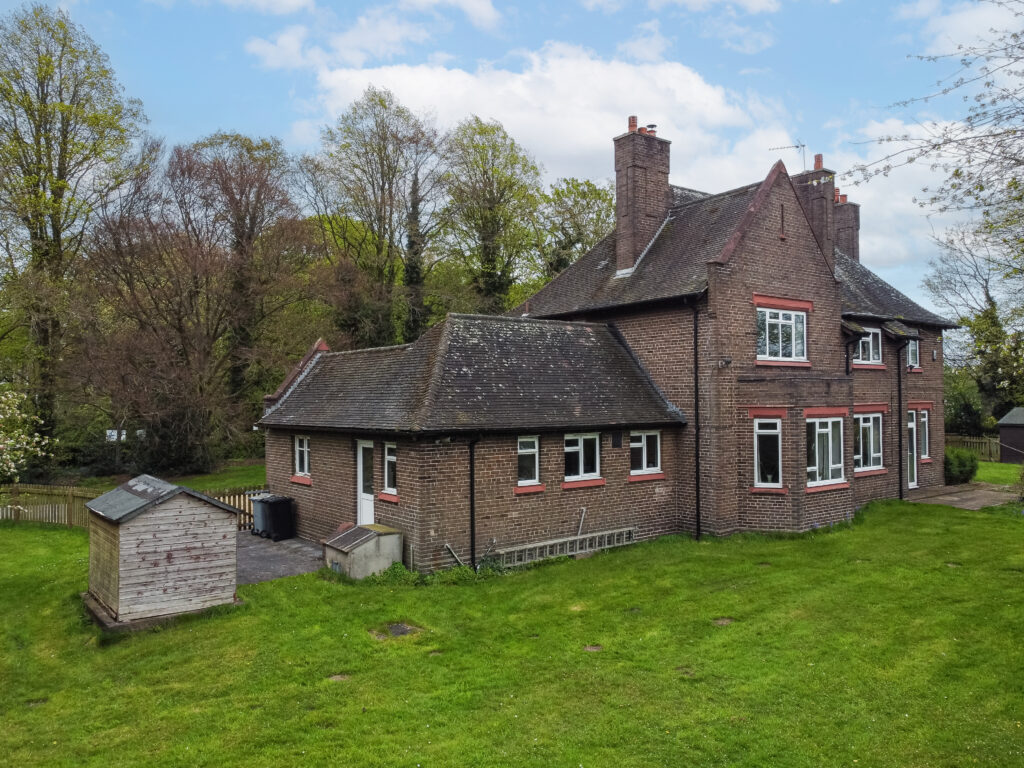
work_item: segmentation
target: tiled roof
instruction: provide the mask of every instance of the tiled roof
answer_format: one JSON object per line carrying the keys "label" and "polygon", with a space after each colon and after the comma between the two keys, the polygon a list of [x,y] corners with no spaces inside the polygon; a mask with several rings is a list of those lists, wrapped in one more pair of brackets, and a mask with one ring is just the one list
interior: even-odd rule
{"label": "tiled roof", "polygon": [[353,431],[428,433],[617,427],[685,423],[684,417],[656,388],[617,333],[606,325],[490,316],[452,315],[411,345],[354,352],[324,353],[318,356],[290,390],[260,421],[263,426]]}
{"label": "tiled roof", "polygon": [[837,250],[835,254],[836,274],[841,286],[843,313],[854,317],[884,320],[899,320],[909,323],[951,328],[957,325],[923,308],[858,262]]}
{"label": "tiled roof", "polygon": [[750,206],[762,182],[714,195],[673,187],[674,200],[689,200],[671,208],[666,224],[629,277],[616,278],[615,237],[612,233],[528,301],[528,314],[532,316],[564,316],[586,311],[698,294],[707,287],[707,262],[718,257]]}

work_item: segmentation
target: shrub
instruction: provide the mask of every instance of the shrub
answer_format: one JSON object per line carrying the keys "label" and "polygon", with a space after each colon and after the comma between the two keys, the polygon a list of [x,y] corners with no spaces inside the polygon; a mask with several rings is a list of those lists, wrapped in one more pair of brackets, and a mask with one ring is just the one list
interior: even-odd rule
{"label": "shrub", "polygon": [[400,562],[395,562],[386,569],[376,574],[368,576],[362,580],[362,584],[380,586],[413,586],[419,583],[420,577],[418,573],[409,570]]}
{"label": "shrub", "polygon": [[976,454],[965,448],[955,446],[946,448],[944,461],[945,481],[948,485],[961,484],[972,481],[978,469],[978,458]]}

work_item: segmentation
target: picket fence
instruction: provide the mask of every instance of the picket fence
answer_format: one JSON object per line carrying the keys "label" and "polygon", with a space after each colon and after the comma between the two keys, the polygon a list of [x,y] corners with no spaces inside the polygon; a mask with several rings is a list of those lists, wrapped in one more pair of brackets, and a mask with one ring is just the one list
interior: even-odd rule
{"label": "picket fence", "polygon": [[[25,484],[0,485],[0,520],[47,523],[76,527],[89,528],[89,513],[84,504],[102,494],[93,489],[70,486],[60,486]],[[266,489],[257,487],[204,490],[205,495],[239,509],[238,520],[238,530],[252,530],[253,523],[252,495]]]}
{"label": "picket fence", "polygon": [[973,452],[983,461],[991,461],[998,462],[1000,457],[999,439],[992,437],[980,437],[946,434],[946,445],[963,447]]}

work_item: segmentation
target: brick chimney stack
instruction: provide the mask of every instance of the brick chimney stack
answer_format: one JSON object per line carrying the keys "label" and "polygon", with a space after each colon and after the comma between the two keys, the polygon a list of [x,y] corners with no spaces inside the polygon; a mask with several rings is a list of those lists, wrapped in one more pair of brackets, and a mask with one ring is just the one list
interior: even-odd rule
{"label": "brick chimney stack", "polygon": [[838,201],[837,192],[834,188],[834,173],[824,167],[823,154],[815,154],[813,170],[803,172],[792,177],[794,188],[800,200],[815,237],[825,257],[831,265],[833,258],[833,243],[835,234],[834,207]]}
{"label": "brick chimney stack", "polygon": [[836,234],[835,241],[837,249],[854,260],[859,262],[859,248],[860,208],[858,204],[849,202],[847,194],[840,194],[837,188],[836,193],[837,198],[834,208],[834,218]]}
{"label": "brick chimney stack", "polygon": [[632,269],[665,220],[670,206],[671,194],[669,183],[669,150],[671,142],[657,136],[654,124],[638,128],[637,116],[629,116],[628,131],[614,139],[614,150],[616,181],[616,270],[620,271]]}

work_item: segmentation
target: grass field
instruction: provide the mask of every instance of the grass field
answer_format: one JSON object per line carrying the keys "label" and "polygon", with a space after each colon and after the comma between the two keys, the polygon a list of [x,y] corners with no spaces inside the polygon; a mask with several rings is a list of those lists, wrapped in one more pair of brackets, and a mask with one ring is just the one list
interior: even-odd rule
{"label": "grass field", "polygon": [[981,482],[1004,485],[1015,485],[1020,481],[1022,468],[1020,464],[1007,464],[992,462],[980,461],[977,473],[974,479]]}
{"label": "grass field", "polygon": [[[870,505],[852,526],[798,537],[741,536],[698,543],[679,536],[461,586],[397,587],[339,584],[316,574],[238,589],[245,604],[128,637],[106,638],[84,620],[78,595],[87,585],[87,539],[81,530],[0,525],[0,763],[16,766],[281,766],[785,766],[1024,766],[1024,517],[1013,507],[973,512],[887,501]],[[370,632],[393,620],[422,626],[419,634],[379,641]]]}
{"label": "grass field", "polygon": [[[163,478],[171,482],[184,485],[200,491],[242,487],[264,486],[266,482],[265,464],[229,464],[211,473],[206,474]],[[85,478],[74,483],[81,487],[93,488],[102,493],[113,488],[129,477],[103,476],[99,477]]]}

